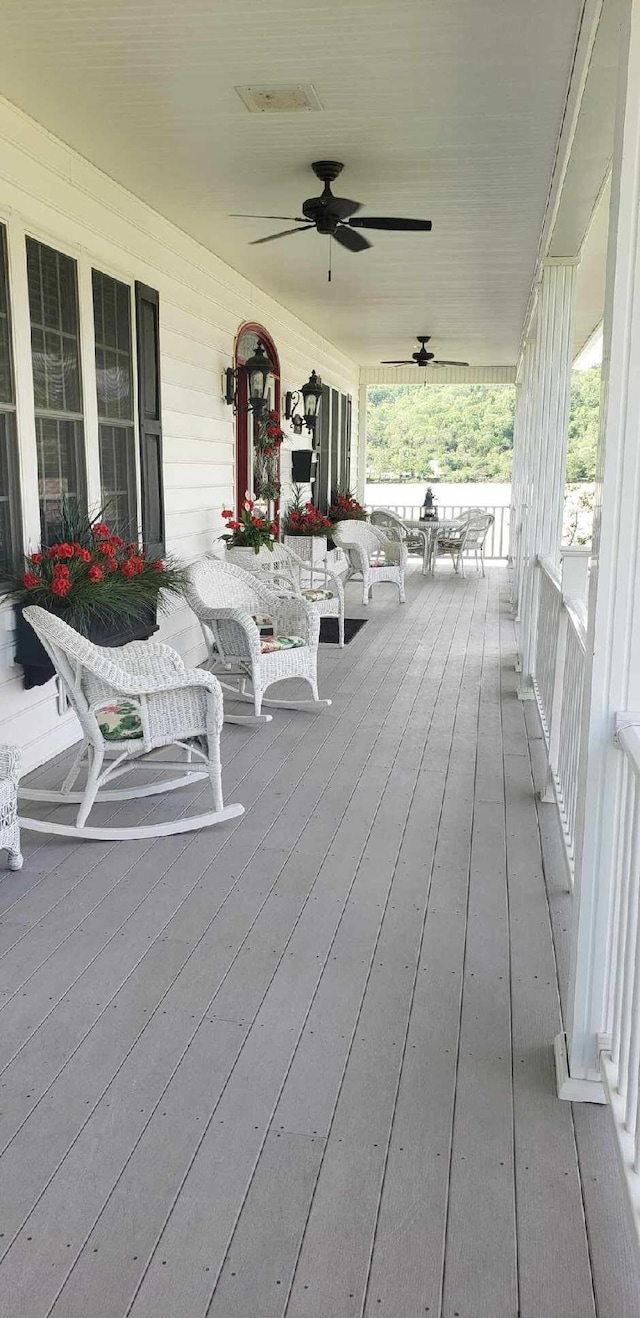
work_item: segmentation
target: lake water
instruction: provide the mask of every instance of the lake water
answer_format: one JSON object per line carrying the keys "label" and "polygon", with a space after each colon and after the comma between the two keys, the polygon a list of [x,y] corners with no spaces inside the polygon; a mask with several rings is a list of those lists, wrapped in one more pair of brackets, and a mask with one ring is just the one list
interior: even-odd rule
{"label": "lake water", "polygon": [[[457,483],[431,482],[431,488],[436,502],[440,507],[457,506],[482,507],[509,506],[511,495],[511,485],[504,483]],[[415,483],[405,483],[391,484],[367,483],[365,489],[365,503],[375,506],[400,505],[422,507],[428,482]]]}

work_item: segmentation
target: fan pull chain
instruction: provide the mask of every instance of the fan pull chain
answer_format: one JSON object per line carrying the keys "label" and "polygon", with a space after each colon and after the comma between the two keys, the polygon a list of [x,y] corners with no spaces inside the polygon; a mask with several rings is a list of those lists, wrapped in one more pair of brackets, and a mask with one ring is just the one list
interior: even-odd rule
{"label": "fan pull chain", "polygon": [[333,236],[329,235],[328,240],[329,244],[328,261],[328,282],[332,282],[332,237]]}

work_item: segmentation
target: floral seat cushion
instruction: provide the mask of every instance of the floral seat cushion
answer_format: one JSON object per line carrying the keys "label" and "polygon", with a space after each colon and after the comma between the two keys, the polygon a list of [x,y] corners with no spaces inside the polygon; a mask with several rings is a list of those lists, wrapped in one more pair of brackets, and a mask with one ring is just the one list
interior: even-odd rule
{"label": "floral seat cushion", "polygon": [[267,636],[271,637],[273,634],[274,627],[272,618],[266,615],[252,615],[253,620],[259,629],[261,636]]}
{"label": "floral seat cushion", "polygon": [[312,603],[334,599],[334,592],[328,589],[304,589],[302,593],[303,598]]}
{"label": "floral seat cushion", "polygon": [[105,741],[119,741],[139,738],[143,736],[141,717],[137,706],[125,699],[116,703],[105,705],[96,712],[96,716],[100,729]]}
{"label": "floral seat cushion", "polygon": [[375,553],[370,556],[370,567],[375,568],[390,567],[399,566],[390,559],[389,559],[383,551],[379,553]]}
{"label": "floral seat cushion", "polygon": [[304,646],[306,642],[303,638],[296,636],[271,636],[269,637],[261,637],[261,653],[266,654],[273,653],[278,651],[299,648]]}

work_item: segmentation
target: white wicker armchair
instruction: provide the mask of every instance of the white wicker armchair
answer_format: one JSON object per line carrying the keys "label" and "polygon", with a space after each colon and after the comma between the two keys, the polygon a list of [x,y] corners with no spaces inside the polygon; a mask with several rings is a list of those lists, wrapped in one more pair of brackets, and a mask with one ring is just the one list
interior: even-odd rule
{"label": "white wicker armchair", "polygon": [[[319,700],[317,682],[317,658],[320,620],[316,609],[302,597],[279,595],[258,576],[208,555],[194,563],[189,570],[186,596],[201,624],[211,663],[222,674],[227,673],[238,678],[237,688],[223,682],[224,688],[233,698],[253,702],[255,714],[249,718],[235,717],[232,721],[243,722],[265,721],[271,716],[262,714],[262,706],[293,709],[323,708],[331,704],[330,700]],[[271,685],[286,679],[304,680],[311,688],[312,700],[265,699],[264,693]],[[267,619],[273,628],[273,637],[261,636],[261,626]],[[245,692],[247,679],[252,683],[252,694]]]}
{"label": "white wicker armchair", "polygon": [[16,871],[22,869],[23,859],[20,847],[20,831],[17,815],[17,792],[19,780],[20,760],[20,752],[16,747],[0,743],[0,850],[5,849],[8,854],[7,859],[8,869]]}
{"label": "white wicker armchair", "polygon": [[406,545],[396,537],[392,538],[381,528],[372,526],[367,522],[356,520],[347,520],[335,524],[332,535],[337,546],[343,550],[349,561],[347,580],[356,575],[361,575],[363,583],[363,605],[368,604],[372,587],[381,582],[392,582],[398,587],[399,603],[405,603],[404,579],[408,553]]}
{"label": "white wicker armchair", "polygon": [[373,509],[370,516],[371,524],[384,529],[385,534],[390,538],[396,538],[401,540],[406,544],[408,553],[418,554],[422,558],[423,574],[426,575],[430,565],[433,542],[432,528],[429,526],[422,530],[414,525],[407,525],[400,516],[391,509],[382,507]]}
{"label": "white wicker armchair", "polygon": [[[22,826],[43,832],[96,839],[140,839],[196,830],[243,814],[242,805],[223,806],[219,741],[223,720],[223,700],[219,682],[212,674],[186,668],[178,654],[166,645],[152,642],[133,642],[119,648],[98,647],[48,611],[30,605],[23,612],[46,649],[79,720],[83,735],[81,746],[60,791],[20,788],[20,798],[79,805],[76,825],[47,820],[21,818]],[[213,795],[214,810],[201,815],[136,827],[89,827],[86,822],[94,803],[130,800],[164,793],[208,777]],[[117,790],[104,790],[109,783],[132,770],[141,758],[173,744],[188,752],[184,761],[145,760],[146,766],[179,773],[180,777]],[[85,764],[87,769],[85,787],[80,793],[71,790]]]}
{"label": "white wicker armchair", "polygon": [[[309,602],[320,616],[338,617],[339,644],[344,647],[344,589],[339,575],[322,562],[312,565],[296,554],[292,549],[276,542],[270,554],[255,556],[255,568],[252,564],[249,570],[277,592],[284,591]],[[313,586],[312,581],[319,583]]]}

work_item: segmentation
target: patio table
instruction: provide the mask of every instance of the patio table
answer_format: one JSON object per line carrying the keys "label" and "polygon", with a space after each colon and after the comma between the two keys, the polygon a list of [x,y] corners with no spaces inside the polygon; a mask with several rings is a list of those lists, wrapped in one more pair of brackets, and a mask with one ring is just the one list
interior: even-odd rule
{"label": "patio table", "polygon": [[407,529],[420,532],[423,536],[423,557],[422,574],[426,576],[429,572],[433,573],[435,562],[435,544],[438,533],[452,529],[458,529],[464,518],[459,518],[441,520],[435,519],[403,519],[404,524]]}

